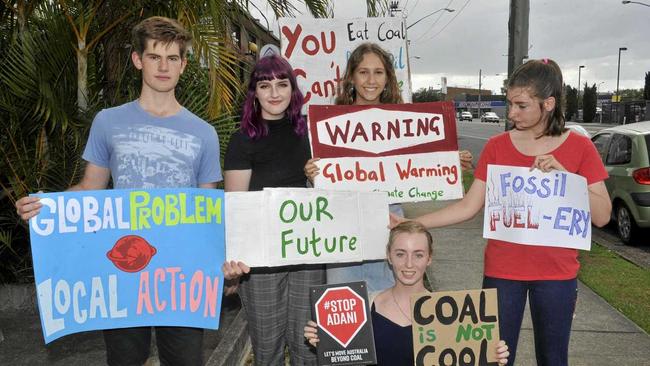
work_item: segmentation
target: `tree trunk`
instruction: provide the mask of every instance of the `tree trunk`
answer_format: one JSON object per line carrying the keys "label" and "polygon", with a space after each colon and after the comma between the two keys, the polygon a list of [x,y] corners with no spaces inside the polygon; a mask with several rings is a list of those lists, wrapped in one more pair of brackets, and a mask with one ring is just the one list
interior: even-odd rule
{"label": "tree trunk", "polygon": [[77,102],[78,110],[82,112],[86,111],[88,106],[88,88],[87,73],[88,51],[85,40],[78,40],[77,61]]}

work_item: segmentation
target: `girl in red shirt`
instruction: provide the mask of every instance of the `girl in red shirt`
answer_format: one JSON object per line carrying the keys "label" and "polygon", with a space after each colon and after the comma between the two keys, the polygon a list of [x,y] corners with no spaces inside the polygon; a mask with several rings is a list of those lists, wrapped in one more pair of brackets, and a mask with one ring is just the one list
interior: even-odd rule
{"label": "girl in red shirt", "polygon": [[[473,218],[484,206],[487,169],[488,164],[528,167],[546,172],[553,170],[566,171],[584,176],[587,180],[592,223],[599,227],[610,222],[611,202],[604,183],[607,173],[595,148],[588,138],[566,129],[561,105],[563,86],[561,70],[553,60],[530,60],[515,70],[509,81],[507,95],[510,121],[514,124],[514,129],[491,138],[484,148],[475,171],[475,180],[468,193],[462,200],[435,212],[419,217],[417,221],[430,228],[452,225]],[[542,366],[550,365],[557,366],[568,365],[568,348],[571,325],[577,294],[577,273],[579,266],[576,249],[534,246],[489,239],[485,251],[483,288],[498,288],[500,335],[510,347],[510,364],[514,366],[518,338],[527,298],[529,299],[534,330],[537,365]],[[405,219],[391,216],[392,225]]]}

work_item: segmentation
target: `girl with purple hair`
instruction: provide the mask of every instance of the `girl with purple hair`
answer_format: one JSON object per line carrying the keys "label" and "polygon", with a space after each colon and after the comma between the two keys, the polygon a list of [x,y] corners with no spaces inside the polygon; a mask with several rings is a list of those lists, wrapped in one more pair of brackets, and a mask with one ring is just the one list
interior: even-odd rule
{"label": "girl with purple hair", "polygon": [[[243,108],[240,129],[232,135],[225,157],[224,168],[225,191],[257,191],[267,187],[306,187],[306,178],[302,169],[310,158],[310,152],[305,118],[300,113],[303,102],[303,96],[298,88],[293,70],[287,61],[276,55],[272,55],[259,60],[252,71]],[[311,317],[309,294],[310,286],[324,284],[325,272],[321,265],[302,265],[268,268],[250,268],[241,262],[231,261],[223,264],[224,277],[227,281],[226,294],[233,293],[239,284],[239,292],[247,317],[256,365],[284,365],[284,348],[288,346],[292,365],[316,365],[316,355],[305,342],[303,336],[303,326]]]}

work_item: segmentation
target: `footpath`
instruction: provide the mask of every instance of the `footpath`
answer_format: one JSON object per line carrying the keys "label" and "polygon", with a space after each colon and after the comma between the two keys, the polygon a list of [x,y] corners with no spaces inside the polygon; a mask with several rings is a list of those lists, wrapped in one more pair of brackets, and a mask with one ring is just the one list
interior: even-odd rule
{"label": "footpath", "polygon": [[[613,365],[638,366],[650,366],[650,336],[583,284],[579,282],[579,294],[572,329],[568,363],[573,366],[609,366]],[[458,225],[440,229],[431,230],[434,240],[434,261],[428,272],[434,290],[453,290],[481,288],[482,279],[484,246],[486,241],[482,237],[483,220],[481,214],[472,220]],[[536,365],[532,325],[527,308],[520,336],[517,355],[517,365],[527,366]],[[444,206],[445,203],[419,203],[417,204],[404,204],[404,210],[407,217],[416,217]]]}

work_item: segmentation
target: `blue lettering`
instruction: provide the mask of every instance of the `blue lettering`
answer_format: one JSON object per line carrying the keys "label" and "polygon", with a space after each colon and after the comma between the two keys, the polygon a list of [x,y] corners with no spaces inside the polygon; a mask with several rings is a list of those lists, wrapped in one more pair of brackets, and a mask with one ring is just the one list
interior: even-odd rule
{"label": "blue lettering", "polygon": [[535,176],[530,176],[527,181],[528,185],[524,190],[526,193],[531,194],[536,193],[537,189],[535,182],[536,178]]}
{"label": "blue lettering", "polygon": [[503,173],[505,174],[500,174],[501,188],[502,196],[504,197],[507,195],[506,192],[510,184],[506,180],[507,177],[508,179],[511,175],[511,173]]}
{"label": "blue lettering", "polygon": [[557,210],[556,218],[554,224],[554,229],[567,230],[569,230],[569,226],[564,226],[560,225],[562,220],[562,222],[566,220],[566,214],[571,211],[571,207],[559,207]]}

